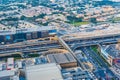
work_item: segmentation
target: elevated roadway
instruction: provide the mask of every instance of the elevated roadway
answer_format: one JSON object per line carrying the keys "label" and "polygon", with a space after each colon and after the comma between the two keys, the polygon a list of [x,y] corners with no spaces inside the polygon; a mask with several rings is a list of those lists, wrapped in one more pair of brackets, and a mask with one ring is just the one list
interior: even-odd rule
{"label": "elevated roadway", "polygon": [[77,33],[72,34],[68,34],[64,36],[62,36],[62,38],[73,50],[78,47],[87,46],[95,45],[100,44],[106,44],[117,43],[120,39],[120,29],[119,28],[115,29],[117,28],[113,29],[110,30],[110,29],[101,30],[97,31],[99,30],[91,32],[82,32],[75,34]]}
{"label": "elevated roadway", "polygon": [[75,55],[73,51],[71,49],[64,41],[61,37],[58,38],[59,42],[59,44],[60,42],[62,46],[70,52],[73,57],[77,60],[78,64],[79,65],[80,65],[82,69],[87,69],[85,67],[79,59],[78,61],[78,59]]}
{"label": "elevated roadway", "polygon": [[101,30],[97,30],[90,32],[82,32],[70,34],[68,34],[62,37],[63,39],[67,41],[68,40],[75,40],[79,39],[84,40],[82,39],[87,39],[100,38],[109,37],[114,36],[112,37],[117,36],[119,35],[120,37],[120,28],[109,28],[107,29]]}

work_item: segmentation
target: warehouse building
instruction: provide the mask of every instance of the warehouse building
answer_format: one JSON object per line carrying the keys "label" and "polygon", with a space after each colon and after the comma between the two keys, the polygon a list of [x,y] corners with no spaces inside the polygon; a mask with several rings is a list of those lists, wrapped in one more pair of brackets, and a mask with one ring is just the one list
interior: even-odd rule
{"label": "warehouse building", "polygon": [[63,80],[61,73],[60,69],[61,71],[61,67],[60,66],[55,64],[56,63],[48,63],[50,64],[45,64],[30,66],[26,67],[25,71],[26,79],[27,80]]}
{"label": "warehouse building", "polygon": [[0,80],[19,80],[19,72],[16,70],[2,70],[4,71],[0,71]]}
{"label": "warehouse building", "polygon": [[71,54],[67,53],[63,54],[64,53],[59,53],[57,54],[49,54],[48,53],[47,58],[50,63],[55,63],[59,64],[62,68],[67,68],[76,67],[77,66],[77,62],[73,56]]}

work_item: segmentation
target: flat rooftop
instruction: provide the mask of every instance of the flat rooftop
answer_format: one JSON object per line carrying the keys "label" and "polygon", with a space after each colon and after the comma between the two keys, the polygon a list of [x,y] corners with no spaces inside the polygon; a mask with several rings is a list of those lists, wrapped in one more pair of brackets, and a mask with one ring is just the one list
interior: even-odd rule
{"label": "flat rooftop", "polygon": [[49,54],[47,55],[48,59],[49,62],[54,63],[62,64],[67,63],[76,62],[76,61],[72,55],[68,53],[62,54],[64,53],[60,53],[56,54]]}
{"label": "flat rooftop", "polygon": [[59,66],[54,63],[50,63],[48,64],[44,64],[31,66],[27,66],[25,71],[26,77],[27,80],[64,80],[62,78],[61,71],[59,70],[61,70],[60,66]]}
{"label": "flat rooftop", "polygon": [[15,75],[15,71],[13,70],[3,70],[5,71],[0,71],[0,79],[1,77],[14,76]]}

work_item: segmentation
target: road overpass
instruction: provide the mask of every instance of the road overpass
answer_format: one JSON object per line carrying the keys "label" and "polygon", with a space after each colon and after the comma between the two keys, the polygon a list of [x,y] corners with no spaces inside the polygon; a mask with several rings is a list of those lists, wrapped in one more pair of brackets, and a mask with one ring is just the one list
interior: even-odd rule
{"label": "road overpass", "polygon": [[77,33],[72,34],[68,34],[64,36],[61,37],[66,43],[67,44],[69,45],[72,50],[73,50],[78,47],[87,46],[95,45],[100,44],[106,44],[117,43],[118,41],[119,39],[120,41],[120,29],[118,28],[119,29],[114,28],[116,29],[110,30],[108,29],[96,31],[90,32],[82,32],[75,34]]}
{"label": "road overpass", "polygon": [[[89,40],[91,41],[85,40],[85,38],[81,41],[82,38],[77,38],[77,40],[75,39],[70,40],[70,38],[68,41],[61,38],[64,38],[62,37],[59,38],[59,42],[61,43],[63,47],[67,49],[74,57],[77,61],[79,65],[80,65],[82,69],[86,69],[81,60],[77,60],[79,59],[75,56],[74,50],[77,48],[82,47],[82,50],[86,55],[89,54],[91,55],[87,57],[90,58],[88,57],[93,56],[89,59],[91,59],[92,63],[94,63],[95,67],[100,69],[101,68],[105,68],[107,71],[108,73],[109,71],[110,75],[114,76],[113,72],[110,70],[107,64],[107,62],[106,64],[102,58],[101,60],[101,57],[91,49],[91,47],[88,46],[94,45],[96,45],[100,43],[104,44],[107,43],[113,43],[117,42],[117,41],[120,37],[120,35],[117,34],[116,36],[118,37],[116,37],[111,34],[111,35],[106,36],[105,38],[105,35],[102,39],[102,36],[99,36],[100,38],[96,40],[92,40],[95,38],[93,37],[91,38],[94,38]],[[84,46],[82,45],[87,46],[89,47],[83,47]],[[109,39],[108,37],[109,36]],[[95,62],[96,61],[98,62]]]}
{"label": "road overpass", "polygon": [[[120,28],[116,28],[110,29],[109,28],[107,29],[94,31],[90,32],[83,32],[71,34],[63,35],[65,36],[60,37],[72,50],[76,49],[78,47],[87,46],[101,44],[107,44],[116,43],[120,38]],[[0,51],[3,52],[8,50],[12,52],[13,51],[23,51],[21,52],[33,51],[31,50],[35,51],[40,50],[38,51],[43,50],[45,49],[46,51],[45,47],[51,48],[49,46],[53,47],[52,48],[56,47],[57,48],[64,46],[59,44],[62,44],[57,42],[59,41],[25,41],[27,42],[23,42],[12,44],[4,45],[0,45]],[[41,47],[40,49],[38,48]]]}
{"label": "road overpass", "polygon": [[77,59],[79,58],[77,58],[72,50],[65,42],[61,37],[58,38],[59,42],[59,44],[60,42],[62,46],[70,52],[72,56],[76,59],[79,66],[81,66],[82,69],[87,69],[85,67],[80,60]]}
{"label": "road overpass", "polygon": [[80,39],[82,40],[85,39],[83,40],[87,39],[100,38],[108,37],[111,36],[109,37],[114,36],[112,37],[120,35],[120,28],[107,28],[109,29],[97,30],[89,32],[82,32],[70,34],[64,35],[62,38],[67,41],[68,40],[75,40]]}

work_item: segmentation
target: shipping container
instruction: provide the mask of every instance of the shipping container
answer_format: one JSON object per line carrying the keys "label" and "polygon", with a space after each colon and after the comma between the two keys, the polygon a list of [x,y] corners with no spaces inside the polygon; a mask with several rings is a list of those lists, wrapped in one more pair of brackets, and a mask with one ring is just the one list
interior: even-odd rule
{"label": "shipping container", "polygon": [[26,33],[21,33],[19,34],[15,34],[15,39],[26,39]]}
{"label": "shipping container", "polygon": [[0,36],[0,42],[4,42],[4,36]]}
{"label": "shipping container", "polygon": [[3,41],[6,45],[6,43],[21,42],[27,40],[35,39],[39,38],[43,38],[56,35],[57,31],[56,29],[50,29],[52,30],[48,29],[50,30],[44,30],[40,31],[42,30],[38,31],[30,32],[32,31],[28,32],[21,33],[23,32],[19,33],[15,33],[3,35],[0,35],[0,43],[2,44]]}
{"label": "shipping container", "polygon": [[12,41],[13,40],[13,36],[11,35],[6,35],[5,37],[4,35],[4,40],[7,41]]}
{"label": "shipping container", "polygon": [[37,39],[38,37],[37,32],[32,32],[32,39]]}
{"label": "shipping container", "polygon": [[12,43],[13,41],[13,35],[5,35],[4,38],[4,43]]}
{"label": "shipping container", "polygon": [[26,33],[26,38],[27,40],[31,40],[32,38],[31,33]]}
{"label": "shipping container", "polygon": [[26,33],[18,33],[20,34],[15,34],[13,39],[15,43],[16,42],[20,42],[26,40]]}
{"label": "shipping container", "polygon": [[41,38],[48,37],[49,37],[49,31],[41,31]]}
{"label": "shipping container", "polygon": [[41,32],[37,32],[38,38],[41,38]]}
{"label": "shipping container", "polygon": [[57,30],[53,29],[55,30],[49,30],[49,35],[55,35],[57,32]]}

